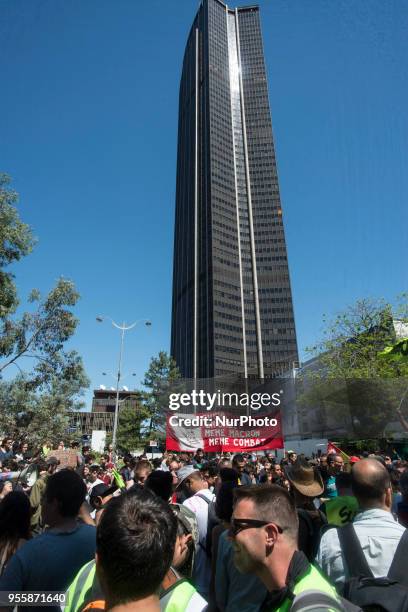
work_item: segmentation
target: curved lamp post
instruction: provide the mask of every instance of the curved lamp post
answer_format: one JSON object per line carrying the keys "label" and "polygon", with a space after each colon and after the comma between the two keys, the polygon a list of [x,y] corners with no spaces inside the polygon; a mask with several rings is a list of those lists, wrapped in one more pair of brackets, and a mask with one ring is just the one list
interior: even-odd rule
{"label": "curved lamp post", "polygon": [[112,442],[113,449],[116,450],[116,444],[118,420],[119,398],[119,388],[120,384],[122,363],[124,340],[125,332],[130,330],[140,323],[144,323],[147,327],[151,326],[151,320],[141,319],[127,326],[124,321],[122,325],[117,324],[110,316],[97,316],[96,318],[97,322],[101,323],[107,318],[113,326],[121,331],[121,338],[119,358],[118,371],[117,375],[116,396]]}

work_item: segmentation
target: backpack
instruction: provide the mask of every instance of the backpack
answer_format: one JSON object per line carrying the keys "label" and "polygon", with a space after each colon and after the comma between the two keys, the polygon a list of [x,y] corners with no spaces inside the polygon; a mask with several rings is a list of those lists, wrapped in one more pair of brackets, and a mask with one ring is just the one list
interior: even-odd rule
{"label": "backpack", "polygon": [[408,612],[408,574],[407,570],[408,548],[408,529],[404,532],[397,547],[391,566],[386,577],[375,578],[368,564],[354,528],[351,523],[343,527],[337,528],[337,531],[342,552],[349,571],[350,578],[346,581],[343,596],[362,608],[366,612]]}
{"label": "backpack", "polygon": [[200,541],[200,545],[206,553],[210,559],[212,555],[212,531],[215,526],[221,523],[221,520],[217,517],[215,509],[215,500],[210,500],[204,495],[197,493],[196,495],[202,499],[207,503],[208,507],[207,528],[206,541],[204,546]]}
{"label": "backpack", "polygon": [[297,508],[297,512],[299,520],[299,545],[304,543],[300,541],[301,536],[305,535],[302,528],[302,524],[306,526],[307,534],[307,543],[306,550],[303,546],[299,548],[305,554],[309,561],[313,562],[316,556],[319,547],[321,536],[321,528],[327,524],[327,519],[323,512],[317,509],[314,518],[309,511],[303,508]]}

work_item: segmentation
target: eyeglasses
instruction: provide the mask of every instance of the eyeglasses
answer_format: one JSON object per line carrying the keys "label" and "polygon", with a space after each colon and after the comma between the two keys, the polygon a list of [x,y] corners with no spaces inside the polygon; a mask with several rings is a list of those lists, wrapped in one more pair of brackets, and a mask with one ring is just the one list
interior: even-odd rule
{"label": "eyeglasses", "polygon": [[229,531],[229,535],[234,537],[240,532],[246,529],[251,528],[257,528],[265,526],[271,524],[275,525],[278,531],[278,533],[282,534],[283,530],[281,527],[270,521],[264,521],[253,519],[234,519],[234,517],[231,521],[231,525]]}

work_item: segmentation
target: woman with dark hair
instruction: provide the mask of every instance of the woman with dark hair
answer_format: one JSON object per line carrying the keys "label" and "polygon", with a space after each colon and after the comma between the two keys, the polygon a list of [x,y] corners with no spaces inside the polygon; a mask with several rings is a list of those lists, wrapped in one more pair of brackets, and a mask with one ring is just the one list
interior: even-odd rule
{"label": "woman with dark hair", "polygon": [[0,503],[0,575],[2,574],[9,560],[12,556],[30,537],[30,520],[31,512],[29,498],[24,493],[15,491],[8,494]]}

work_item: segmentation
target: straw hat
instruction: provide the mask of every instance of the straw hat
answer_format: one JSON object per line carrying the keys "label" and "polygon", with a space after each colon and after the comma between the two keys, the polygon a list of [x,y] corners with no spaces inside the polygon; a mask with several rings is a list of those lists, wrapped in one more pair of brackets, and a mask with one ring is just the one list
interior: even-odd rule
{"label": "straw hat", "polygon": [[287,469],[287,475],[288,479],[295,489],[299,491],[303,495],[309,497],[316,497],[322,495],[324,487],[320,474],[311,466],[305,461],[298,460],[291,467]]}

